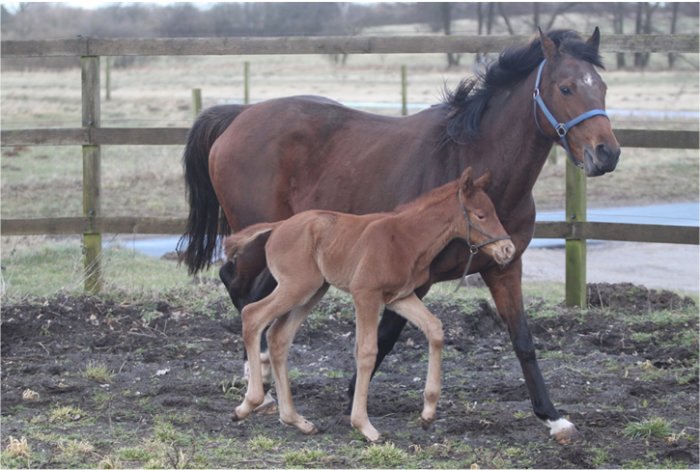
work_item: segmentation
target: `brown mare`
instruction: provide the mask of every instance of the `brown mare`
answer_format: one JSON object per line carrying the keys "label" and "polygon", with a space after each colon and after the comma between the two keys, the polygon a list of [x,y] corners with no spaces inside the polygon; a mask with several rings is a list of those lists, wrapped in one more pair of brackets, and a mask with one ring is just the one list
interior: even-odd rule
{"label": "brown mare", "polygon": [[316,427],[297,412],[292,401],[287,370],[288,351],[298,327],[331,285],[352,294],[356,314],[356,335],[355,350],[357,376],[350,423],[372,443],[381,437],[367,416],[368,389],[377,354],[377,327],[381,311],[387,307],[415,325],[426,335],[429,345],[429,361],[421,418],[425,426],[434,420],[440,389],[443,334],[441,321],[431,314],[414,292],[430,278],[430,263],[450,241],[459,238],[467,242],[472,253],[481,249],[501,267],[512,259],[515,248],[498,219],[494,206],[483,189],[489,182],[489,172],[473,182],[472,170],[469,166],[459,179],[435,189],[412,202],[401,206],[394,212],[357,215],[321,210],[303,211],[281,222],[256,224],[226,238],[224,242],[227,259],[234,260],[236,253],[250,241],[267,234],[265,249],[268,268],[278,285],[267,297],[245,306],[242,312],[243,336],[250,368],[248,387],[244,400],[234,411],[235,419],[243,419],[264,401],[264,393],[260,354],[260,341],[263,330],[274,321],[267,334],[269,353],[279,404],[280,420],[308,434],[316,432]]}
{"label": "brown mare", "polygon": [[[379,116],[350,109],[334,101],[318,97],[296,97],[277,99],[249,106],[224,105],[204,111],[191,129],[184,155],[185,174],[190,206],[188,228],[181,240],[185,261],[193,274],[211,265],[220,229],[237,231],[256,223],[282,220],[307,209],[326,209],[359,214],[387,211],[455,178],[469,165],[480,175],[489,167],[493,176],[488,192],[502,223],[517,249],[513,261],[504,270],[483,253],[475,256],[468,273],[480,273],[491,292],[499,315],[505,322],[522,371],[535,415],[540,418],[557,440],[566,441],[577,433],[573,424],[562,417],[550,400],[535,354],[535,349],[525,315],[521,287],[521,256],[531,240],[536,219],[532,190],[554,142],[567,147],[571,160],[583,167],[589,177],[614,171],[621,150],[606,116],[596,113],[572,126],[551,125],[548,114],[566,124],[593,109],[605,109],[606,86],[596,69],[602,66],[599,51],[600,34],[597,28],[586,41],[573,31],[556,31],[540,35],[529,44],[504,51],[478,80],[464,81],[440,104],[405,118]],[[234,304],[240,311],[246,304],[261,299],[274,290],[275,283],[265,266],[263,243],[256,243],[219,271]],[[415,291],[421,299],[433,283],[461,278],[468,258],[464,241],[453,241],[432,261],[429,279]],[[386,308],[379,326],[377,367],[392,348],[407,320]],[[348,393],[352,396],[355,379],[351,380]],[[535,95],[548,108],[546,114]],[[221,208],[226,220],[218,216]]]}

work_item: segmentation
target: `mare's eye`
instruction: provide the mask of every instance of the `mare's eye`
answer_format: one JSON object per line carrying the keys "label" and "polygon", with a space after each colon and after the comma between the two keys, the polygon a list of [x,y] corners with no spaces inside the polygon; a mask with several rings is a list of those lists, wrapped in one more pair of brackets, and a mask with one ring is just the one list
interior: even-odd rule
{"label": "mare's eye", "polygon": [[477,213],[475,214],[477,219],[481,221],[485,220],[485,216],[484,215],[480,213]]}
{"label": "mare's eye", "polygon": [[564,95],[571,95],[572,93],[571,89],[570,88],[565,86],[561,86],[560,89],[561,93]]}

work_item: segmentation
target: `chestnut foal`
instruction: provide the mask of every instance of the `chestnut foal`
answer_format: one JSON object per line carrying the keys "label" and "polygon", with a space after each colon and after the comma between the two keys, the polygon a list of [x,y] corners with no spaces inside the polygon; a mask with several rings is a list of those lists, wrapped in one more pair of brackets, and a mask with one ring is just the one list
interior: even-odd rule
{"label": "chestnut foal", "polygon": [[356,310],[356,331],[355,354],[357,365],[357,378],[350,423],[372,442],[381,436],[369,420],[367,412],[368,388],[377,353],[377,330],[380,314],[385,306],[397,312],[422,330],[429,342],[429,361],[421,418],[425,426],[434,420],[440,389],[443,334],[441,321],[433,316],[413,291],[428,281],[430,263],[449,242],[457,238],[466,240],[473,256],[480,248],[502,266],[511,261],[516,249],[496,215],[495,208],[484,190],[490,179],[490,171],[473,181],[471,168],[467,168],[459,179],[435,189],[412,202],[398,207],[394,212],[356,215],[320,210],[304,211],[281,222],[256,224],[226,238],[224,242],[227,257],[232,260],[239,250],[262,235],[269,236],[265,249],[268,267],[278,284],[270,295],[245,307],[242,312],[243,336],[249,362],[250,377],[244,400],[234,411],[234,420],[244,419],[262,402],[264,396],[260,356],[260,337],[265,327],[274,320],[267,336],[279,407],[280,420],[308,434],[316,433],[316,426],[297,413],[292,401],[287,370],[288,351],[298,328],[330,284],[351,294]]}

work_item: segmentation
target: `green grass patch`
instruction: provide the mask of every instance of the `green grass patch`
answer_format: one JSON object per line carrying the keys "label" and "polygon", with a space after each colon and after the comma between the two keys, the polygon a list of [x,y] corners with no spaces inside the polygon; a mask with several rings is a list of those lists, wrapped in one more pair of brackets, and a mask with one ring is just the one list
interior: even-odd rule
{"label": "green grass patch", "polygon": [[670,423],[661,417],[655,417],[638,422],[631,422],[623,429],[623,435],[628,438],[633,439],[664,438],[671,435]]}
{"label": "green grass patch", "polygon": [[375,445],[371,445],[362,451],[361,460],[364,464],[370,467],[389,468],[395,468],[404,466],[409,459],[409,456],[407,452],[396,447],[392,442]]}
{"label": "green grass patch", "polygon": [[324,467],[324,461],[328,459],[328,454],[324,451],[320,449],[312,449],[304,448],[302,449],[285,452],[282,457],[285,466],[288,467],[302,468],[315,467]]}
{"label": "green grass patch", "polygon": [[111,383],[114,374],[106,365],[90,361],[87,365],[85,369],[82,374],[84,378],[103,384],[107,384]]}

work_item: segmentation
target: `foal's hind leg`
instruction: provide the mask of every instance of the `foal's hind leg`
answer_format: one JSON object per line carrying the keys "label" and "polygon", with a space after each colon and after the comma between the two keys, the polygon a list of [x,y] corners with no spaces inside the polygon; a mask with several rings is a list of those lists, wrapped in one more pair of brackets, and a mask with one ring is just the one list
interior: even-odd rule
{"label": "foal's hind leg", "polygon": [[414,293],[407,297],[392,303],[388,307],[395,311],[419,328],[427,337],[429,344],[429,359],[427,376],[424,393],[424,406],[421,416],[424,428],[428,426],[435,418],[437,402],[439,398],[441,389],[441,356],[443,345],[443,330],[441,321],[430,312]]}
{"label": "foal's hind leg", "polygon": [[303,305],[312,294],[318,289],[314,289],[307,293],[298,290],[292,291],[279,286],[268,296],[257,302],[247,305],[241,314],[243,322],[243,338],[249,361],[249,379],[244,401],[235,409],[233,419],[238,420],[244,419],[258,406],[263,402],[264,396],[262,370],[260,354],[260,342],[263,329],[273,320],[281,316],[298,305]]}
{"label": "foal's hind leg", "polygon": [[297,330],[316,304],[323,296],[328,288],[327,283],[315,294],[311,300],[304,305],[296,308],[287,314],[277,319],[268,330],[268,340],[271,364],[275,380],[275,386],[279,405],[280,421],[296,427],[305,434],[315,434],[317,430],[316,426],[298,413],[292,399],[289,381],[287,363],[289,350]]}
{"label": "foal's hind leg", "polygon": [[[219,275],[235,307],[241,312],[245,306],[263,298],[273,291],[277,283],[265,266],[264,243],[260,248],[260,259],[253,259],[252,244],[247,246],[244,252],[233,261],[229,260],[220,268]],[[267,412],[275,410],[275,402],[270,393],[272,381],[272,377],[268,354],[268,347],[264,333],[261,337],[261,359],[263,363],[263,381],[266,392],[264,402],[254,411],[263,411]],[[249,376],[249,367],[247,354],[244,350],[244,378],[247,383]],[[258,245],[258,239],[253,244]]]}

